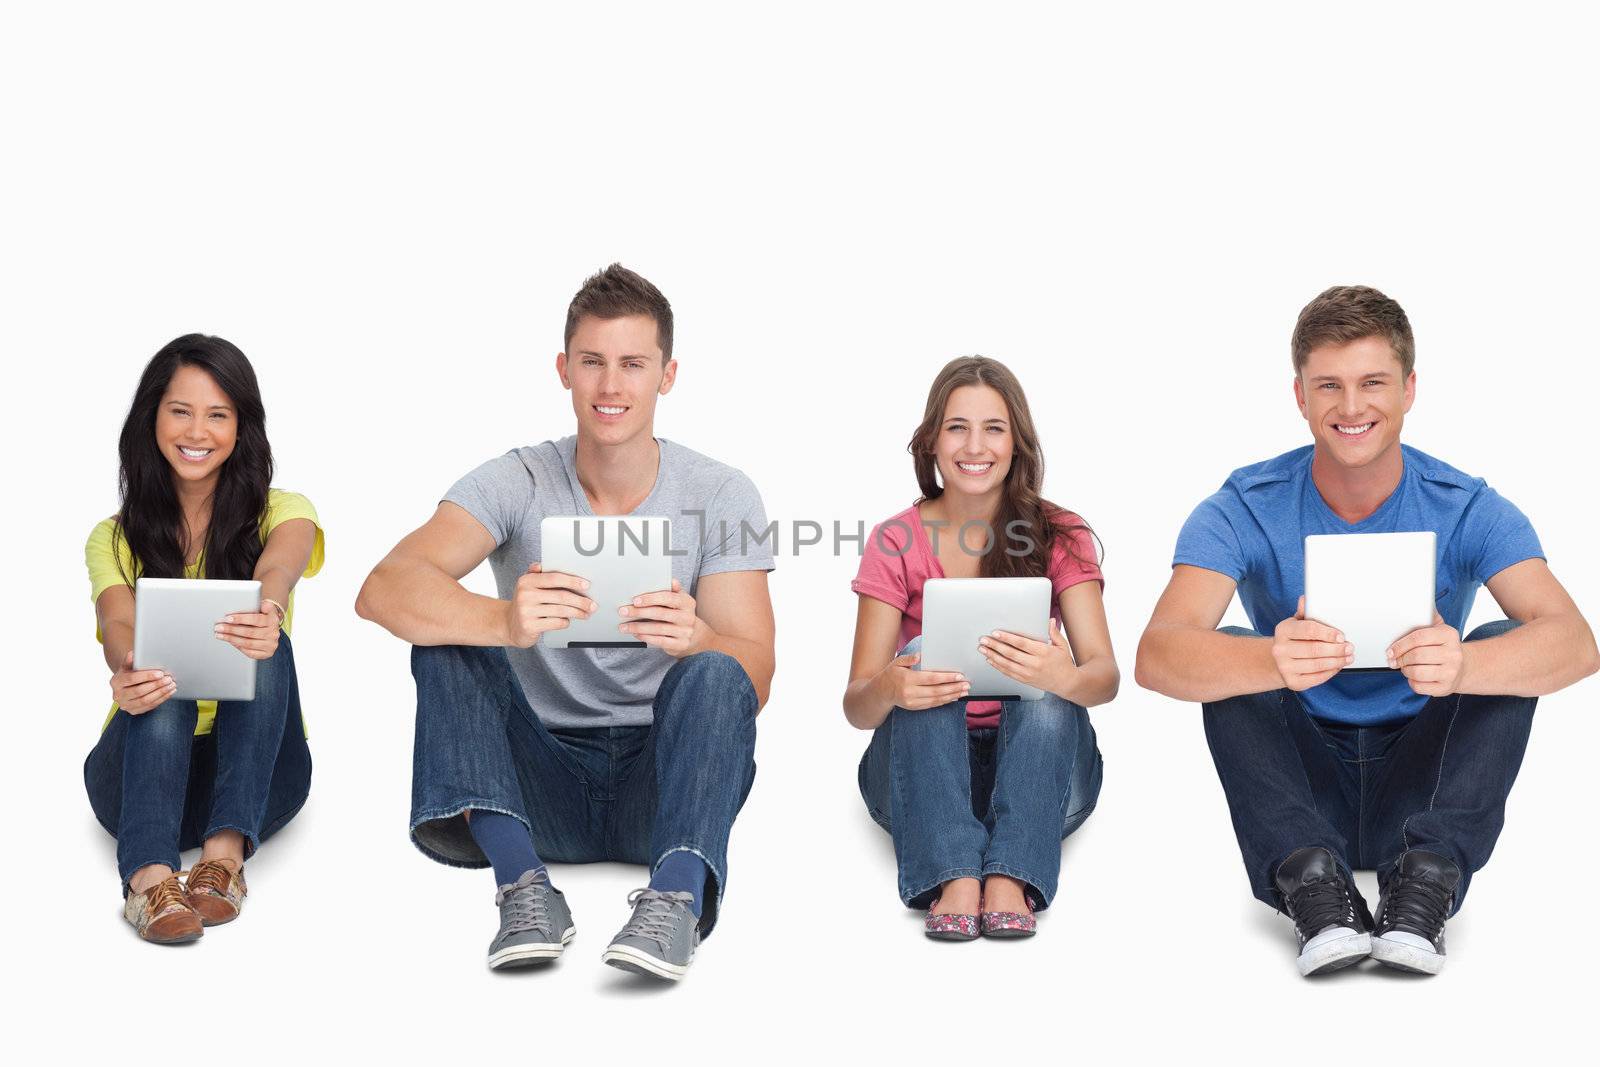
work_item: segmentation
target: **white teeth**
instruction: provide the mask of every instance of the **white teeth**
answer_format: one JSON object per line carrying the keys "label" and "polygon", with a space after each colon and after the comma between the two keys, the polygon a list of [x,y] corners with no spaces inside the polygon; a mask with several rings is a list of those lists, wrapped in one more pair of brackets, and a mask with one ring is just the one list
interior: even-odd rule
{"label": "white teeth", "polygon": [[988,470],[992,467],[992,463],[971,464],[958,461],[958,467],[963,470],[973,473],[981,473]]}
{"label": "white teeth", "polygon": [[1371,422],[1355,426],[1337,425],[1336,428],[1341,434],[1353,436],[1363,433],[1375,424]]}
{"label": "white teeth", "polygon": [[615,407],[596,405],[596,409],[603,414],[614,415],[623,413],[626,409],[625,407]]}
{"label": "white teeth", "polygon": [[212,450],[208,449],[204,450],[195,450],[180,446],[180,452],[190,459],[200,459],[211,454]]}

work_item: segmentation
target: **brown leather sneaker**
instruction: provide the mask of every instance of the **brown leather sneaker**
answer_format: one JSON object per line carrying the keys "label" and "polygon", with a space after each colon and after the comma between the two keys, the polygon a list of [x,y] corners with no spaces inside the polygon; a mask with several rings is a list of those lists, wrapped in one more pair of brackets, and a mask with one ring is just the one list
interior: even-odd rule
{"label": "brown leather sneaker", "polygon": [[189,904],[177,875],[172,876],[140,893],[130,893],[125,902],[124,915],[142,939],[155,943],[170,944],[192,941],[203,935],[203,925],[201,917]]}
{"label": "brown leather sneaker", "polygon": [[235,865],[233,861],[203,860],[186,872],[186,889],[188,905],[201,917],[205,926],[221,925],[231,921],[239,915],[247,889],[241,865]]}

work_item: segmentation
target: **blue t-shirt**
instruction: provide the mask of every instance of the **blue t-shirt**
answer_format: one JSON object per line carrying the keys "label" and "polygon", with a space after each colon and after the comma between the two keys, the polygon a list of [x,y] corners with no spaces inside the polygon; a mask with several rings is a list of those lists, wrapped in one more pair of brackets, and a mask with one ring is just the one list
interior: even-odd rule
{"label": "blue t-shirt", "polygon": [[[1527,517],[1480,479],[1471,477],[1415,449],[1402,445],[1404,471],[1398,487],[1371,516],[1356,524],[1347,523],[1329,509],[1311,478],[1313,446],[1308,445],[1264,462],[1233,471],[1221,488],[1196,508],[1180,531],[1173,561],[1224,573],[1237,583],[1240,600],[1255,630],[1269,636],[1283,619],[1292,617],[1304,588],[1304,536],[1314,534],[1432,531],[1437,535],[1436,606],[1441,617],[1459,630],[1466,622],[1478,587],[1506,567],[1544,553]],[[1344,673],[1299,695],[1314,717],[1361,726],[1416,716],[1429,698],[1414,692],[1400,672]]]}

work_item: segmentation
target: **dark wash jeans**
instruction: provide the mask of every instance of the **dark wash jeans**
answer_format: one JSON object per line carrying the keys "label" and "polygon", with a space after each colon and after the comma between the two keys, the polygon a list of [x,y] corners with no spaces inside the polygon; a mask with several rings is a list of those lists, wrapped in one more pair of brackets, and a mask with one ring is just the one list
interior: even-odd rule
{"label": "dark wash jeans", "polygon": [[713,929],[726,882],[727,848],[732,825],[754,781],[757,695],[738,660],[719,652],[698,653],[675,662],[656,693],[651,726],[553,730],[543,725],[529,705],[503,648],[415,646],[411,664],[418,691],[411,821],[412,842],[428,857],[456,867],[489,867],[461,813],[483,809],[513,816],[527,826],[541,859],[558,862],[616,861],[657,866],[668,853],[689,850],[705,861],[715,885],[702,906],[701,934]]}
{"label": "dark wash jeans", "polygon": [[[1405,851],[1426,851],[1452,860],[1462,873],[1452,910],[1460,908],[1473,873],[1485,866],[1504,823],[1504,807],[1526,749],[1537,700],[1525,697],[1458,695],[1431,699],[1416,717],[1361,728],[1312,718],[1292,691],[1283,689],[1204,703],[1204,726],[1254,894],[1272,907],[1282,907],[1273,883],[1274,870],[1289,853],[1301,847],[1324,846],[1348,869],[1373,869],[1385,885]],[[1467,642],[1503,634],[1519,623],[1502,619],[1476,628]],[[1252,630],[1225,626],[1224,632],[1257,637]]]}
{"label": "dark wash jeans", "polygon": [[[944,882],[957,878],[1002,874],[1025,883],[1030,904],[1039,911],[1049,906],[1058,886],[1062,840],[1080,826],[1096,806],[1104,767],[1086,709],[1048,693],[1038,701],[1004,701],[998,728],[967,730],[965,703],[958,701],[918,712],[895,707],[876,731],[858,767],[859,786],[871,817],[893,837],[897,861],[899,896],[908,907],[928,908]],[[900,655],[920,648],[920,639],[914,639]]]}
{"label": "dark wash jeans", "polygon": [[218,831],[234,829],[246,838],[246,856],[299,813],[309,793],[312,763],[303,728],[293,652],[288,636],[280,634],[277,653],[256,665],[256,697],[250,701],[220,701],[211,734],[194,736],[199,711],[195,700],[170,700],[138,716],[118,710],[84,763],[85,784],[96,819],[118,840],[118,867],[124,885],[139,868],[155,863],[179,870],[181,850],[196,848]]}

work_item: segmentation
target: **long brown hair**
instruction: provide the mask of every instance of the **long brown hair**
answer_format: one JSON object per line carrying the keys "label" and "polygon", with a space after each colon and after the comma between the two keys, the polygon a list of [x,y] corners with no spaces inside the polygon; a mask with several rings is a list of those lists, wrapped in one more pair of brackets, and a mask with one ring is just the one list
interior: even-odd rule
{"label": "long brown hair", "polygon": [[[944,491],[938,482],[935,446],[951,394],[960,386],[985,385],[998,392],[1007,406],[1014,444],[1012,458],[994,520],[989,548],[979,562],[980,577],[1034,577],[1047,575],[1051,552],[1057,537],[1064,538],[1068,554],[1090,565],[1077,553],[1070,534],[1081,529],[1093,536],[1091,528],[1080,522],[1063,524],[1056,521],[1066,510],[1041,497],[1045,460],[1023,390],[1013,373],[1001,362],[982,356],[967,356],[952,360],[941,370],[930,387],[924,415],[908,445],[923,500],[936,500]],[[1029,546],[1010,533],[1017,522],[1025,524],[1032,551],[1023,554],[1020,549]]]}

